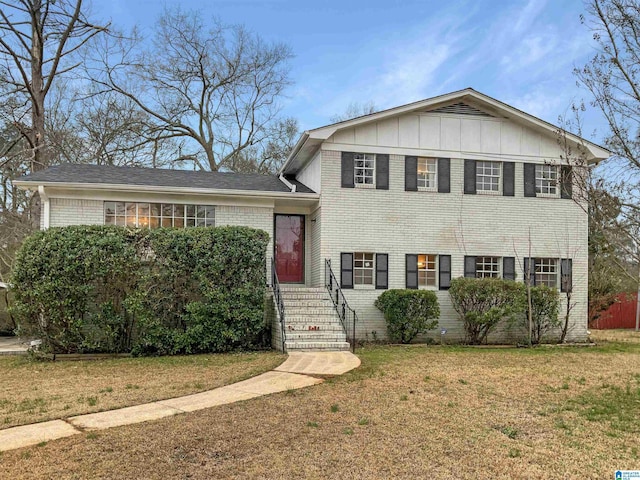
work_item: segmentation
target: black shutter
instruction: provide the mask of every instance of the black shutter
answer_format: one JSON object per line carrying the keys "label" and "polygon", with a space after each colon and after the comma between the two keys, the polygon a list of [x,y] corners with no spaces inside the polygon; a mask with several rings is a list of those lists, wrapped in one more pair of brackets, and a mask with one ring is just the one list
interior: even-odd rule
{"label": "black shutter", "polygon": [[350,152],[342,152],[341,173],[341,186],[344,188],[354,188],[354,153]]}
{"label": "black shutter", "polygon": [[514,196],[515,192],[514,190],[515,186],[515,162],[503,162],[503,196]]}
{"label": "black shutter", "polygon": [[464,160],[464,194],[476,194],[476,160]]}
{"label": "black shutter", "polygon": [[529,163],[524,163],[524,197],[536,197],[535,167],[535,164]]}
{"label": "black shutter", "polygon": [[571,199],[572,197],[573,176],[572,167],[570,166],[561,166],[561,198],[566,199]]}
{"label": "black shutter", "polygon": [[572,259],[561,259],[561,292],[572,292]]}
{"label": "black shutter", "polygon": [[437,161],[437,176],[438,192],[443,193],[450,193],[450,159],[446,158],[439,158]]}
{"label": "black shutter", "polygon": [[417,157],[413,156],[405,156],[405,191],[417,191]]}
{"label": "black shutter", "polygon": [[524,275],[525,283],[527,283],[530,273],[531,279],[528,284],[532,286],[536,285],[535,266],[535,258],[531,258],[525,257],[524,260]]}
{"label": "black shutter", "polygon": [[388,289],[388,254],[376,254],[376,270],[375,285],[376,289]]}
{"label": "black shutter", "polygon": [[468,278],[476,278],[476,256],[464,256],[464,276]]}
{"label": "black shutter", "polygon": [[508,280],[516,280],[515,265],[515,257],[503,257],[503,279]]}
{"label": "black shutter", "polygon": [[341,253],[341,267],[340,280],[342,289],[353,289],[353,253]]}
{"label": "black shutter", "polygon": [[406,289],[418,289],[418,270],[417,266],[418,256],[415,254],[406,254]]}
{"label": "black shutter", "polygon": [[389,190],[389,154],[376,154],[376,160],[375,158],[376,168],[376,189],[380,189]]}
{"label": "black shutter", "polygon": [[438,255],[439,263],[439,290],[447,290],[450,288],[451,276],[451,255]]}

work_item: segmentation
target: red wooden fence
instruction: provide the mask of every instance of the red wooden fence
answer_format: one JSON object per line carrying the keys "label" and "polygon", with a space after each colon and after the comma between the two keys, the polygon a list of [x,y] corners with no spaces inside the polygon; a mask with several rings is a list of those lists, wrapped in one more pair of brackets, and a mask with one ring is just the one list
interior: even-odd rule
{"label": "red wooden fence", "polygon": [[616,298],[616,302],[612,305],[597,318],[589,323],[589,328],[596,329],[630,329],[635,328],[637,294],[621,293]]}

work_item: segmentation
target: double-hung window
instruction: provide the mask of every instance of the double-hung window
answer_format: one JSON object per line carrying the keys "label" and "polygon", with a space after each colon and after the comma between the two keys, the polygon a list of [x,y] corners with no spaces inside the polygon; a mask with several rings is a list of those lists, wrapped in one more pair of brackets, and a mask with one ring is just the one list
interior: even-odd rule
{"label": "double-hung window", "polygon": [[484,256],[476,256],[476,278],[500,278],[500,257]]}
{"label": "double-hung window", "polygon": [[549,287],[557,288],[558,284],[558,260],[554,258],[535,258],[535,284],[539,285],[543,284]]}
{"label": "double-hung window", "polygon": [[355,153],[354,156],[354,182],[355,186],[369,186],[373,187],[375,184],[375,166],[376,154]]}
{"label": "double-hung window", "polygon": [[558,196],[558,168],[556,165],[542,164],[535,164],[535,188],[536,194],[551,196]]}
{"label": "double-hung window", "polygon": [[500,192],[501,178],[501,162],[485,161],[476,161],[476,191],[479,193],[493,193],[497,194]]}
{"label": "double-hung window", "polygon": [[436,287],[437,270],[436,263],[436,255],[422,254],[417,255],[418,281],[418,287]]}
{"label": "double-hung window", "polygon": [[373,285],[374,281],[374,253],[356,252],[354,254],[354,285]]}
{"label": "double-hung window", "polygon": [[437,191],[437,159],[433,158],[419,157],[417,159],[417,186],[419,190],[433,191]]}

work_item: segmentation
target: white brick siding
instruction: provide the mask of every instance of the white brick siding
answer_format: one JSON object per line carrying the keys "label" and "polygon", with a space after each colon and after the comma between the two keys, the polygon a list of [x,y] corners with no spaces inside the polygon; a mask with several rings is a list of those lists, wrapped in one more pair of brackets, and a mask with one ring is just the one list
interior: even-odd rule
{"label": "white brick siding", "polygon": [[216,226],[230,225],[243,226],[264,230],[269,234],[269,243],[267,247],[266,258],[266,264],[267,279],[270,279],[270,260],[273,255],[273,235],[274,219],[273,208],[269,207],[255,207],[237,206],[221,205],[216,207],[216,218],[215,222]]}
{"label": "white brick siding", "polygon": [[317,287],[324,286],[324,258],[322,257],[321,242],[322,217],[320,207],[317,210],[307,217],[307,223],[310,227],[310,241],[311,245],[310,249],[311,253],[310,266],[310,286]]}
{"label": "white brick siding", "polygon": [[50,227],[57,227],[82,224],[83,225],[103,224],[104,220],[103,201],[97,200],[67,199],[69,198],[50,198],[50,219],[49,223]]}
{"label": "white brick siding", "polygon": [[[573,258],[574,307],[570,340],[585,340],[587,324],[587,216],[574,201],[560,198],[524,198],[523,193],[523,162],[517,162],[515,168],[515,197],[463,194],[463,158],[451,158],[451,193],[409,192],[404,191],[404,155],[389,155],[389,190],[341,188],[341,151],[324,149],[322,153],[322,207],[321,256],[332,260],[334,272],[339,276],[340,252],[369,252],[389,254],[389,288],[405,288],[405,253],[447,254],[452,256],[452,279],[464,275],[464,255],[484,255],[516,257],[517,279],[522,280],[521,258],[529,256],[529,237],[531,238],[531,257]],[[386,325],[382,314],[372,304],[383,290],[345,290],[346,297],[359,316],[358,335],[361,339],[375,330],[379,338],[386,338]],[[463,334],[462,325],[452,307],[447,291],[437,291],[441,310],[439,327],[448,329],[447,340],[459,340]],[[491,336],[490,341],[505,340],[508,332]],[[514,331],[507,336],[522,338],[522,332]],[[495,160],[515,161],[495,155]],[[351,151],[358,151],[358,146],[353,146]],[[439,330],[433,334],[439,338]]]}

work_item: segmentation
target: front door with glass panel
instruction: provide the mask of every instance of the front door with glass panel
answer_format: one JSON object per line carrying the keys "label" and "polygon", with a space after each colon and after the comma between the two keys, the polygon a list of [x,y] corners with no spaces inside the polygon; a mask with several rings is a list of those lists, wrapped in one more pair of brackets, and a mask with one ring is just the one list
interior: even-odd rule
{"label": "front door with glass panel", "polygon": [[279,282],[284,283],[304,283],[304,216],[300,215],[286,215],[276,214],[274,229],[275,233],[274,252],[277,273]]}

